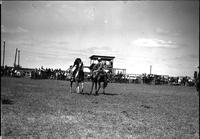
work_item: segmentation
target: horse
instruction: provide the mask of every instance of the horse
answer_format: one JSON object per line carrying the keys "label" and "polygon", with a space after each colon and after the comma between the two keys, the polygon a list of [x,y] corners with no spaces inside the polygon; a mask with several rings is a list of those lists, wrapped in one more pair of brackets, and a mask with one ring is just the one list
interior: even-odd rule
{"label": "horse", "polygon": [[198,79],[196,83],[196,89],[198,93],[199,96],[200,85],[199,80],[200,79]]}
{"label": "horse", "polygon": [[199,77],[199,72],[195,71],[194,74],[195,86],[198,93],[199,96],[200,85],[199,80],[200,75]]}
{"label": "horse", "polygon": [[[95,75],[97,74],[92,71],[96,70],[95,68],[95,64],[91,64],[91,66],[89,68],[91,72],[91,74],[90,78],[92,82],[92,86],[91,88],[90,95],[92,94],[93,88],[95,84],[95,95],[98,95],[98,93],[101,87],[101,83],[103,83],[103,87],[102,85],[103,90],[103,94],[105,94],[105,88],[107,87],[108,81],[108,77],[106,72],[102,73],[98,74],[100,75]],[[98,85],[98,90],[97,87],[97,83]]]}
{"label": "horse", "polygon": [[[75,70],[74,67],[71,66],[69,69],[70,75],[70,93],[72,93],[72,86],[74,81],[76,84],[76,91],[77,93],[83,93],[84,76],[83,65],[83,64],[80,58],[77,58],[74,63],[77,63],[73,65],[77,65],[76,66]],[[80,82],[81,84],[81,92],[80,92],[79,87],[80,89],[79,84]]]}
{"label": "horse", "polygon": [[199,78],[199,77],[195,79],[195,86],[199,96],[200,85]]}

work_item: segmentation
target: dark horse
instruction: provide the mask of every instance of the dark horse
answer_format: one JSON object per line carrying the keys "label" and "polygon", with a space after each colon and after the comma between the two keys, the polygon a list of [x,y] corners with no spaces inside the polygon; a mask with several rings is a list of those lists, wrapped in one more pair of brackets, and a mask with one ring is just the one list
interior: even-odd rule
{"label": "dark horse", "polygon": [[[83,93],[84,76],[83,65],[83,63],[80,58],[76,58],[75,62],[74,60],[74,65],[70,67],[69,71],[70,71],[71,74],[70,77],[71,75],[70,80],[70,93],[72,93],[72,86],[74,81],[76,84],[76,91],[77,93]],[[79,87],[80,89],[79,84],[80,82],[81,84],[81,92],[80,92]]]}
{"label": "dark horse", "polygon": [[[196,70],[194,74],[195,86],[198,93],[199,96],[200,85],[199,80],[199,71],[198,74]],[[199,68],[199,67],[198,66],[198,68]]]}
{"label": "dark horse", "polygon": [[199,80],[198,78],[195,84],[197,92],[198,90],[198,94],[199,96],[200,85]]}
{"label": "dark horse", "polygon": [[[101,83],[103,83],[102,87],[103,89],[103,94],[105,94],[105,88],[107,87],[108,81],[108,77],[106,72],[105,72],[98,74],[98,76],[92,71],[96,70],[95,65],[96,64],[91,64],[91,66],[89,68],[91,72],[91,74],[90,78],[92,82],[92,86],[91,89],[90,94],[92,94],[93,88],[95,84],[95,94],[98,95],[98,93],[101,87]],[[97,87],[97,83],[98,85],[98,90]]]}

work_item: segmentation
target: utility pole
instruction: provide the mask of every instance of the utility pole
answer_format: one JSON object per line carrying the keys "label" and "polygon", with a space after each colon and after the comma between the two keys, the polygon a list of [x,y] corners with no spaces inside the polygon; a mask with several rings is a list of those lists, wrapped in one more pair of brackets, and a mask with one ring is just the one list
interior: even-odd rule
{"label": "utility pole", "polygon": [[150,65],[150,75],[152,71],[152,65]]}
{"label": "utility pole", "polygon": [[18,50],[18,67],[20,67],[20,50]]}
{"label": "utility pole", "polygon": [[4,43],[3,48],[3,67],[4,67],[5,55],[5,41],[2,43]]}
{"label": "utility pole", "polygon": [[16,67],[16,62],[17,56],[18,48],[16,48],[15,56],[14,63],[14,67]]}

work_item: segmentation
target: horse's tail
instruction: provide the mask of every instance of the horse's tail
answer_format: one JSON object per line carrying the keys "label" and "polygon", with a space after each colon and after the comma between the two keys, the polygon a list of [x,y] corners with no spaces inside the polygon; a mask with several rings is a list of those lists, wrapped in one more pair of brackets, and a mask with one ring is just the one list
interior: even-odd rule
{"label": "horse's tail", "polygon": [[106,88],[108,84],[107,78],[104,82],[104,88]]}
{"label": "horse's tail", "polygon": [[104,75],[104,85],[105,83],[104,87],[107,87],[108,83],[108,76],[106,72]]}

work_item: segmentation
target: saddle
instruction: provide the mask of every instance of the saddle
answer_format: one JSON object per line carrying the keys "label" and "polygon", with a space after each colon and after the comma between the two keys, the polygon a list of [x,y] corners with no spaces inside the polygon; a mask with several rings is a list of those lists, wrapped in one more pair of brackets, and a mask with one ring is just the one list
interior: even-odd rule
{"label": "saddle", "polygon": [[98,71],[96,72],[92,72],[92,76],[93,78],[97,78],[100,79],[100,78],[105,76],[106,74],[106,72],[102,71]]}

